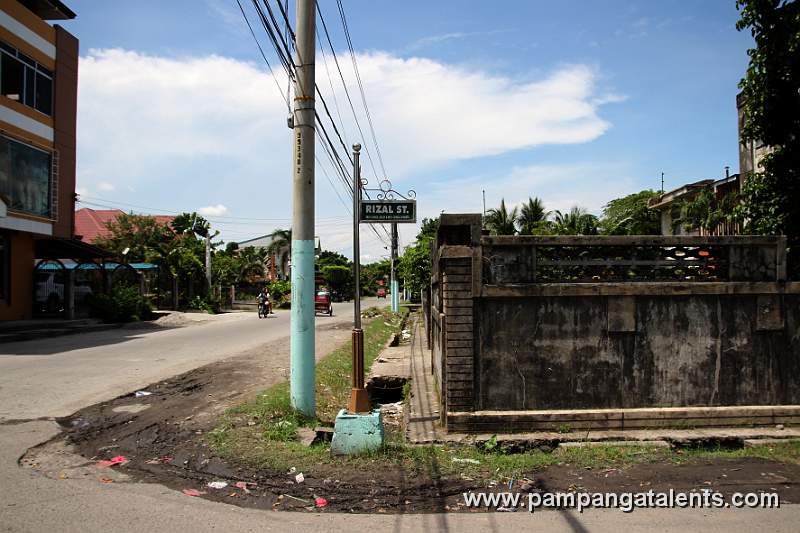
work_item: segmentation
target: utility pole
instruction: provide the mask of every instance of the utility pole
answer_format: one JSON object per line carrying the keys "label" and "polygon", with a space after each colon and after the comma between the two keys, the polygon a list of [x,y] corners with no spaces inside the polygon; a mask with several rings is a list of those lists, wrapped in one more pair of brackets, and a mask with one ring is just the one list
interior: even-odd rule
{"label": "utility pole", "polygon": [[353,181],[353,260],[355,293],[354,294],[354,318],[352,334],[352,387],[348,409],[350,413],[360,413],[369,412],[371,407],[364,382],[364,339],[361,321],[360,282],[360,236],[359,232],[361,201],[361,189],[360,144],[353,144],[353,160],[354,164]]}
{"label": "utility pole", "polygon": [[211,237],[209,229],[206,234],[205,243],[205,265],[206,273],[207,287],[209,295],[212,293],[212,275],[211,264],[210,241]]}
{"label": "utility pole", "polygon": [[664,188],[664,172],[661,172],[661,192],[663,195],[665,191]]}
{"label": "utility pole", "polygon": [[291,262],[291,342],[290,385],[292,406],[310,418],[315,415],[315,358],[314,263],[315,259],[314,240],[314,184],[315,102],[314,98],[315,78],[315,22],[316,16],[314,0],[296,0],[296,77],[294,86],[293,141],[293,204]]}
{"label": "utility pole", "polygon": [[398,253],[398,230],[397,223],[391,223],[391,274],[390,281],[391,303],[391,309],[394,313],[399,312],[399,301],[398,282],[396,276],[396,269],[395,264]]}

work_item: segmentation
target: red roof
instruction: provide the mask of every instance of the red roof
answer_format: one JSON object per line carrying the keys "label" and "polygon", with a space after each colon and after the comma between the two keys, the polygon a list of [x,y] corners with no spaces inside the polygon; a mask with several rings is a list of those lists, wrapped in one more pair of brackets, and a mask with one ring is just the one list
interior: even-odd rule
{"label": "red roof", "polygon": [[[97,210],[89,208],[81,208],[76,211],[75,216],[75,235],[85,242],[92,243],[98,237],[108,237],[109,231],[106,224],[125,212],[119,209],[103,210]],[[169,225],[175,217],[167,215],[152,215],[158,223]]]}

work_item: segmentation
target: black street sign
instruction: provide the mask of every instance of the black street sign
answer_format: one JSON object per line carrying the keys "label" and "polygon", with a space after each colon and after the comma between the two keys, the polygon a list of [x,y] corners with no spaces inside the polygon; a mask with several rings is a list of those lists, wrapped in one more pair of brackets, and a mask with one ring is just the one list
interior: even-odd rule
{"label": "black street sign", "polygon": [[402,223],[416,223],[416,200],[361,200],[360,222],[365,223],[383,223],[387,222]]}

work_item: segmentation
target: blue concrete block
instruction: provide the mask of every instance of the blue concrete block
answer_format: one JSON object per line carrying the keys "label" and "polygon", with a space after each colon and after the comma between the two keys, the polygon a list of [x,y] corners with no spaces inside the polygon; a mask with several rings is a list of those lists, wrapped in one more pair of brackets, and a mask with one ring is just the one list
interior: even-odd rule
{"label": "blue concrete block", "polygon": [[351,455],[376,451],[383,445],[384,434],[381,411],[377,409],[368,414],[352,414],[343,408],[338,414],[335,422],[334,433],[331,444],[331,454],[336,455]]}

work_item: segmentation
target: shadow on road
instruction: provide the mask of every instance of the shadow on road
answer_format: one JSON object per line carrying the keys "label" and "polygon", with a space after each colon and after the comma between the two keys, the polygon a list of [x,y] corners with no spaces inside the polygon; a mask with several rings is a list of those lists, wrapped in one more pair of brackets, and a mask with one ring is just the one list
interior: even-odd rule
{"label": "shadow on road", "polygon": [[33,356],[52,355],[64,352],[117,344],[136,339],[148,333],[171,330],[187,326],[164,326],[146,322],[127,325],[114,329],[67,335],[0,344],[0,356]]}

